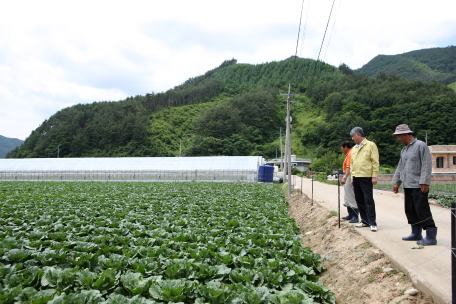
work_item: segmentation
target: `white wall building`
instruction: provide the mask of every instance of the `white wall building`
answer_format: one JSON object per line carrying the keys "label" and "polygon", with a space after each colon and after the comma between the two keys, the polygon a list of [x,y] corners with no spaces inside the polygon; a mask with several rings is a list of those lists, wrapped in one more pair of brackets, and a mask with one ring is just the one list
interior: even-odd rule
{"label": "white wall building", "polygon": [[258,178],[258,167],[264,164],[264,159],[259,156],[221,156],[219,157],[133,157],[111,158],[47,158],[25,159],[0,159],[0,181],[209,181],[226,182],[230,181],[249,182],[255,182]]}

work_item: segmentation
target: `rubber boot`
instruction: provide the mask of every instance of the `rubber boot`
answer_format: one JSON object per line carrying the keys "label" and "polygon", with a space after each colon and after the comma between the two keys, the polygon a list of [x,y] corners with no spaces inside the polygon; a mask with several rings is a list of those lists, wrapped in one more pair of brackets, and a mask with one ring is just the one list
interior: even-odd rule
{"label": "rubber boot", "polygon": [[412,231],[410,235],[406,237],[402,237],[402,240],[407,241],[418,241],[423,239],[422,234],[422,227],[418,225],[411,225],[411,227]]}
{"label": "rubber boot", "polygon": [[433,228],[428,227],[426,230],[426,236],[424,239],[417,241],[417,244],[420,245],[428,246],[431,245],[436,245],[437,243],[436,237],[437,233],[437,227],[433,227]]}
{"label": "rubber boot", "polygon": [[353,216],[349,222],[350,223],[358,223],[359,221],[359,213],[358,209],[354,209],[356,208],[352,209],[352,212]]}
{"label": "rubber boot", "polygon": [[350,220],[352,217],[352,213],[351,215],[350,209],[351,208],[347,207],[348,215],[344,217],[341,218],[344,220]]}

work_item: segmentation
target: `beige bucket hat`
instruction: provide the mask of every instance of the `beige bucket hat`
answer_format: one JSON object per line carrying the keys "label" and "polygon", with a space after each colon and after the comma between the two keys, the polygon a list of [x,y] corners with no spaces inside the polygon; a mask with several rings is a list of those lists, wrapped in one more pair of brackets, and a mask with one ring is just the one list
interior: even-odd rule
{"label": "beige bucket hat", "polygon": [[396,127],[396,129],[395,133],[391,134],[394,136],[404,134],[414,133],[414,132],[410,130],[409,126],[406,124],[401,124]]}

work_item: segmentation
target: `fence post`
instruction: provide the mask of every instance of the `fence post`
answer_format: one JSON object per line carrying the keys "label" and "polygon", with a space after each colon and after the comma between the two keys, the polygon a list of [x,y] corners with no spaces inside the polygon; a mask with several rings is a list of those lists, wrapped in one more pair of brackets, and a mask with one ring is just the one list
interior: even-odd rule
{"label": "fence post", "polygon": [[451,261],[452,269],[452,303],[456,303],[456,255],[455,257],[456,251],[456,220],[455,216],[456,212],[456,202],[452,202],[451,205],[451,214],[450,212],[451,220],[451,249],[452,253],[451,255],[452,263]]}
{"label": "fence post", "polygon": [[340,173],[337,174],[338,186],[338,211],[339,227],[340,230],[340,221],[341,223],[340,214],[340,180],[339,176],[340,178]]}
{"label": "fence post", "polygon": [[311,204],[313,207],[313,196],[314,192],[313,187],[314,189],[313,185],[314,181],[314,176],[312,173],[312,204]]}

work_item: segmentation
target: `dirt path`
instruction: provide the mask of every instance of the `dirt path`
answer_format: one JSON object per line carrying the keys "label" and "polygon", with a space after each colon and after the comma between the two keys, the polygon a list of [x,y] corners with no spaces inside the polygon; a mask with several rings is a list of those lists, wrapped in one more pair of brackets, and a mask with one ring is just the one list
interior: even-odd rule
{"label": "dirt path", "polygon": [[[312,207],[311,200],[306,196],[301,196],[300,192],[296,191],[287,198],[289,203],[289,212],[301,228],[303,246],[310,247],[316,252],[320,254],[324,260],[323,265],[328,269],[321,276],[325,286],[332,290],[336,295],[337,303],[399,303],[403,304],[410,303],[433,303],[432,298],[417,290],[413,287],[413,283],[409,276],[395,267],[391,260],[386,257],[382,251],[372,246],[359,232],[357,228],[352,228],[344,221],[339,230],[337,216],[317,202]],[[408,292],[418,292],[414,295],[407,295]]]}
{"label": "dirt path", "polygon": [[[382,250],[384,254],[392,260],[396,266],[409,274],[416,287],[433,297],[436,303],[451,303],[451,214],[450,210],[431,205],[431,210],[438,229],[437,238],[438,242],[437,246],[428,246],[418,250],[413,250],[417,242],[404,242],[401,238],[410,234],[410,226],[407,221],[404,211],[403,194],[394,194],[389,191],[374,190],[374,198],[376,206],[378,232],[371,232],[369,228],[358,229],[360,234],[376,247]],[[318,182],[314,182],[314,199],[321,202],[329,210],[337,211],[338,190],[337,186]],[[310,179],[294,177],[294,183],[301,188],[301,181],[303,192],[310,197],[312,192],[312,183]],[[341,214],[346,216],[346,209],[341,205]],[[341,204],[343,203],[343,187],[341,187]]]}

